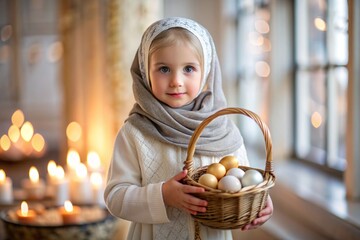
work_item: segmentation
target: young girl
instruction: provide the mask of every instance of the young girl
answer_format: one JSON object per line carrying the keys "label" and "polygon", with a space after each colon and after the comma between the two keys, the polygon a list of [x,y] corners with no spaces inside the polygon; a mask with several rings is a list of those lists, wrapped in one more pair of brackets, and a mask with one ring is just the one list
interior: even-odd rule
{"label": "young girl", "polygon": [[[194,130],[205,118],[226,107],[226,101],[223,91],[219,64],[213,41],[206,29],[190,19],[178,18],[168,18],[155,22],[145,32],[131,69],[133,80],[133,90],[136,102],[128,118],[119,132],[115,144],[112,161],[108,173],[108,178],[105,194],[105,201],[110,212],[117,217],[132,221],[127,239],[193,239],[195,235],[194,221],[190,215],[206,211],[207,201],[192,196],[192,193],[203,192],[203,188],[181,184],[181,180],[188,174],[183,170],[188,144]],[[215,119],[203,130],[196,144],[196,150],[193,160],[195,168],[217,162],[225,155],[236,155],[241,165],[249,165],[242,137],[238,129],[226,115]],[[200,224],[200,239],[232,239],[231,230],[219,230],[206,227]],[[243,229],[254,228],[262,224],[271,217],[273,209],[270,197],[266,207],[254,221]]]}

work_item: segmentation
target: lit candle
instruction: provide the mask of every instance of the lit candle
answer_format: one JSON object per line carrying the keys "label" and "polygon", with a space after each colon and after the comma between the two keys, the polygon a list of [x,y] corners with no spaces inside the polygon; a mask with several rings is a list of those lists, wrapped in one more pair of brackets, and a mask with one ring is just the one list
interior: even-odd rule
{"label": "lit candle", "polygon": [[2,169],[0,169],[0,203],[12,203],[13,201],[13,193],[12,180],[8,177],[6,177],[5,171]]}
{"label": "lit candle", "polygon": [[43,198],[45,194],[45,184],[43,180],[39,178],[39,173],[36,167],[32,166],[29,171],[29,178],[31,179],[24,179],[22,182],[22,186],[26,192],[27,196],[28,199],[37,200],[43,199]]}
{"label": "lit candle", "polygon": [[56,171],[52,184],[53,188],[53,192],[54,204],[57,206],[64,204],[64,203],[68,198],[69,200],[69,182],[65,177],[64,169],[60,166],[57,166]]}
{"label": "lit candle", "polygon": [[57,165],[55,161],[54,160],[50,160],[48,163],[47,168],[47,194],[52,197],[53,197],[54,193],[54,187],[53,187],[55,179]]}
{"label": "lit candle", "polygon": [[63,207],[60,207],[60,210],[59,210],[62,217],[63,223],[64,224],[76,224],[80,222],[80,214],[81,210],[80,207],[72,205],[71,201],[66,200]]}
{"label": "lit candle", "polygon": [[103,206],[105,206],[104,198],[103,196],[104,192],[103,179],[101,174],[97,172],[95,172],[91,174],[90,179],[92,187],[93,195],[93,203],[96,204]]}
{"label": "lit candle", "polygon": [[87,155],[87,165],[90,173],[95,172],[103,172],[103,170],[101,164],[100,158],[97,152],[93,151],[90,151]]}
{"label": "lit candle", "polygon": [[77,165],[81,162],[79,153],[74,149],[69,149],[67,155],[67,172],[70,177],[71,177],[76,174],[76,169]]}
{"label": "lit candle", "polygon": [[92,197],[91,186],[87,172],[87,168],[86,167],[83,163],[79,163],[76,168],[76,172],[75,176],[71,177],[70,188],[70,198],[74,203],[81,204],[88,204],[92,202]]}
{"label": "lit candle", "polygon": [[21,209],[20,209],[16,211],[17,218],[20,223],[26,224],[30,224],[34,222],[36,218],[36,213],[34,210],[30,210],[28,207],[28,205],[24,200],[21,204]]}
{"label": "lit candle", "polygon": [[47,177],[47,181],[50,185],[54,180],[55,178],[57,165],[55,161],[54,160],[50,160],[48,163],[47,168],[47,172],[48,172]]}

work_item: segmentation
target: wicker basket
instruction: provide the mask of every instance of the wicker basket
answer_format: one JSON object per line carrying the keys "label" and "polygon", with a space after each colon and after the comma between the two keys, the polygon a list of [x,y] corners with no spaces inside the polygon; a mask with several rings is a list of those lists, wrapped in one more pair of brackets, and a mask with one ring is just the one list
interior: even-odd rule
{"label": "wicker basket", "polygon": [[[272,168],[272,144],[269,129],[260,118],[258,115],[248,110],[240,108],[226,108],[217,112],[204,120],[197,128],[194,132],[190,140],[187,153],[187,158],[184,163],[185,165],[184,169],[188,169],[188,174],[184,181],[188,185],[204,187],[206,191],[202,193],[193,194],[202,199],[208,201],[207,211],[204,213],[198,212],[197,215],[193,215],[196,221],[201,223],[206,226],[218,229],[236,229],[241,228],[253,221],[257,217],[260,210],[264,208],[268,194],[268,190],[274,186],[275,178]],[[193,158],[196,143],[202,131],[211,121],[219,116],[229,114],[242,114],[254,120],[258,125],[263,133],[266,147],[266,158],[265,171],[263,170],[249,167],[239,166],[242,170],[255,169],[262,173],[264,178],[263,182],[255,186],[250,186],[242,188],[238,193],[231,193],[216,189],[212,189],[197,182],[200,176],[206,172],[208,166],[204,166],[194,170],[193,167]]]}

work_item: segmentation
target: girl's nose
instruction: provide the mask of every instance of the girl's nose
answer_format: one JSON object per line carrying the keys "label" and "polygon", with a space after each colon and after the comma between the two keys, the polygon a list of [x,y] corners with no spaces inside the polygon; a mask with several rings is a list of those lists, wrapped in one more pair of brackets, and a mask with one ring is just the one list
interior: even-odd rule
{"label": "girl's nose", "polygon": [[183,81],[182,77],[180,73],[174,73],[171,77],[170,83],[170,87],[181,87],[183,85]]}

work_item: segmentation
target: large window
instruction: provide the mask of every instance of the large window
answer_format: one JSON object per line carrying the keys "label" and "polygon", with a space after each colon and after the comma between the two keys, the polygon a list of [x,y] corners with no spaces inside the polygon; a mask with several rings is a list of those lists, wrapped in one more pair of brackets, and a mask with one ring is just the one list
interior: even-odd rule
{"label": "large window", "polygon": [[[270,9],[270,1],[245,1],[237,0],[237,49],[238,89],[237,93],[238,101],[236,105],[246,108],[258,114],[267,125],[269,124],[269,102],[268,97],[269,92],[271,68],[270,65],[270,56],[272,48],[270,37],[271,32],[270,25],[271,18]],[[255,123],[246,118],[239,118],[240,128],[246,140],[246,145],[251,159],[264,159],[264,141],[263,136],[259,128]],[[264,163],[260,163],[262,167]]]}
{"label": "large window", "polygon": [[296,0],[295,5],[295,94],[296,98],[295,103],[295,147],[296,157],[333,169],[342,171],[346,169],[345,152],[346,113],[347,105],[346,98],[347,92],[348,72],[346,66],[348,59],[348,35],[347,30],[348,12],[346,0],[320,0],[316,1],[308,0]]}

